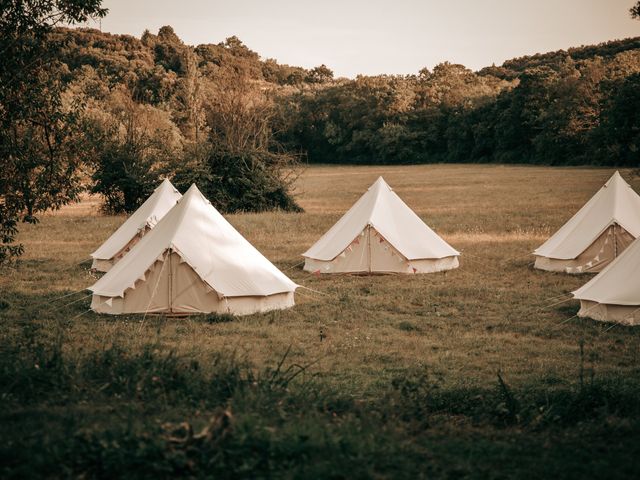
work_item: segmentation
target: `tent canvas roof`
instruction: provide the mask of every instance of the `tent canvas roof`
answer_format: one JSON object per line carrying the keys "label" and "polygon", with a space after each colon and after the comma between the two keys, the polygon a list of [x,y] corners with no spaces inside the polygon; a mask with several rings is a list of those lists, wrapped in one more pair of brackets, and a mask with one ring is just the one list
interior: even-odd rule
{"label": "tent canvas roof", "polygon": [[402,200],[380,176],[374,183],[333,227],[324,234],[303,256],[319,260],[330,261],[340,254],[367,225],[371,225],[397,250],[409,260],[424,259],[437,259],[460,254],[449,245],[421,220]]}
{"label": "tent canvas roof", "polygon": [[222,297],[249,296],[265,296],[294,290],[297,286],[258,251],[230,224],[223,217],[193,184],[179,202],[158,223],[155,228],[142,238],[127,255],[89,289],[98,295],[115,297],[122,296],[127,289],[133,287],[137,279],[144,278],[146,271],[170,248],[177,252],[193,269],[199,277]]}
{"label": "tent canvas roof", "polygon": [[627,249],[596,276],[583,286],[572,293],[576,299],[587,300],[605,304],[624,305],[640,305],[640,239],[636,239]]}
{"label": "tent canvas roof", "polygon": [[640,197],[633,190],[616,171],[613,175],[605,184],[581,209],[541,246],[534,251],[534,255],[557,259],[574,259],[587,249],[611,224],[617,223],[636,238],[640,235]]}
{"label": "tent canvas roof", "polygon": [[154,190],[152,195],[90,256],[95,259],[102,259],[107,260],[112,258],[120,252],[131,240],[136,235],[147,226],[154,227],[159,220],[172,208],[181,197],[180,193],[171,183],[167,178]]}

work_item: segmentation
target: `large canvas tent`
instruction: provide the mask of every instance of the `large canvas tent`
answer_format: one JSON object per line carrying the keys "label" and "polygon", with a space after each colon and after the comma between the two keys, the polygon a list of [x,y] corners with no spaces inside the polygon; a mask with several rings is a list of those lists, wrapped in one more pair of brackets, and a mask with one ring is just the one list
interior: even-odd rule
{"label": "large canvas tent", "polygon": [[557,271],[569,273],[599,272],[626,249],[640,234],[640,198],[616,171],[600,190],[566,223],[558,231],[533,253],[536,257],[535,268],[550,271]]}
{"label": "large canvas tent", "polygon": [[155,226],[158,222],[176,203],[182,196],[167,178],[154,190],[152,195],[95,251],[90,255],[93,259],[92,268],[98,271],[106,272],[117,262],[150,230]]}
{"label": "large canvas tent", "polygon": [[91,307],[95,312],[112,314],[133,313],[161,313],[173,315],[216,312],[240,315],[286,308],[294,306],[294,292],[297,286],[242,237],[203,196],[193,184],[175,207],[146,235],[136,244],[128,254],[90,288],[93,293]]}
{"label": "large canvas tent", "polygon": [[588,317],[598,320],[621,323],[631,325],[640,325],[640,238],[631,244],[622,254],[613,261],[600,273],[579,289],[573,292],[574,297],[580,300],[580,309],[577,316]]}
{"label": "large canvas tent", "polygon": [[303,255],[305,259],[304,270],[316,273],[428,273],[452,269],[458,267],[458,252],[449,245],[422,221],[400,198],[380,176],[369,189],[335,225],[329,230],[310,248]]}

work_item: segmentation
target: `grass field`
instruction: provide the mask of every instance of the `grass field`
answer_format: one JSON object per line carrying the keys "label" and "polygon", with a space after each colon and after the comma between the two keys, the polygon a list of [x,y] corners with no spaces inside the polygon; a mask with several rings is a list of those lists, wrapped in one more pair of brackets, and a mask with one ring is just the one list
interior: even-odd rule
{"label": "grass field", "polygon": [[[640,330],[575,318],[578,304],[566,295],[591,278],[533,271],[530,252],[561,226],[613,173],[604,169],[502,166],[436,165],[392,167],[311,167],[298,179],[297,198],[306,212],[229,215],[230,222],[269,259],[304,288],[298,290],[294,309],[237,318],[210,316],[175,319],[152,316],[103,317],[90,312],[86,288],[95,280],[86,258],[124,219],[102,216],[94,199],[42,217],[40,224],[22,226],[20,238],[27,251],[15,267],[3,271],[0,280],[0,475],[4,477],[53,476],[214,477],[449,478],[639,478],[640,470]],[[379,175],[443,238],[462,253],[460,269],[442,273],[410,276],[313,276],[301,270],[301,254],[333,224]],[[170,439],[170,432],[182,421],[206,432],[202,438]],[[621,174],[640,192],[640,179]]]}

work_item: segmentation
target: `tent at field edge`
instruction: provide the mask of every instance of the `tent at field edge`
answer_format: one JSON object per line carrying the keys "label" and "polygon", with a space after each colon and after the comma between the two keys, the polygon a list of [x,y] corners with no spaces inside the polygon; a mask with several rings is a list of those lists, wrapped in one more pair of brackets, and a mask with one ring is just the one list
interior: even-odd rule
{"label": "tent at field edge", "polygon": [[169,180],[165,178],[144,203],[92,254],[92,269],[103,272],[107,272],[149,231],[155,226],[158,222],[176,203],[182,196]]}
{"label": "tent at field edge", "polygon": [[140,313],[154,313],[172,315],[185,315],[199,313],[227,313],[238,315],[288,308],[294,305],[294,292],[297,286],[249,243],[211,204],[194,184],[168,213],[133,247],[131,251],[89,289],[93,293],[91,307],[95,312],[111,314]]}
{"label": "tent at field edge", "polygon": [[640,239],[637,239],[619,256],[614,260],[601,272],[580,288],[573,292],[574,298],[579,299],[580,303],[579,317],[588,317],[596,320],[619,323],[629,325],[640,325]]}
{"label": "tent at field edge", "polygon": [[311,247],[303,255],[305,259],[304,270],[316,273],[403,273],[407,274],[420,273],[430,273],[457,268],[459,252],[450,246],[420,219],[402,200],[380,176],[349,210]]}
{"label": "tent at field edge", "polygon": [[532,254],[536,256],[535,268],[543,270],[575,274],[587,272],[600,272],[629,246],[640,234],[640,197],[621,176],[617,170],[600,190],[568,221],[551,237]]}

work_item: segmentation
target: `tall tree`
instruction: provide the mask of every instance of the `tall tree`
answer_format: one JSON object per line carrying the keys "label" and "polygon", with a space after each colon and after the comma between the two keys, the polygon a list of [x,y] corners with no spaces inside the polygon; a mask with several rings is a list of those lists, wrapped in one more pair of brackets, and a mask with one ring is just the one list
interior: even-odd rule
{"label": "tall tree", "polygon": [[15,244],[18,220],[34,221],[37,212],[65,203],[77,193],[74,174],[75,165],[71,158],[74,152],[66,147],[68,135],[65,125],[71,120],[72,111],[64,106],[61,97],[61,87],[57,80],[56,69],[60,66],[54,58],[58,45],[49,41],[47,36],[55,25],[86,21],[90,17],[103,17],[107,11],[100,7],[102,0],[0,0],[0,102],[0,222],[0,263],[23,252],[23,247]]}
{"label": "tall tree", "polygon": [[125,86],[113,91],[106,102],[102,102],[87,109],[85,128],[92,148],[93,166],[93,192],[103,195],[105,202],[103,208],[109,213],[132,212],[150,195],[162,176],[168,169],[168,165],[175,157],[183,142],[183,138],[178,129],[170,119],[170,113],[155,107],[136,103]]}
{"label": "tall tree", "polygon": [[301,210],[291,195],[291,187],[296,177],[298,160],[296,156],[283,150],[274,138],[273,127],[274,108],[271,100],[265,92],[241,71],[232,73],[218,79],[215,90],[209,96],[205,107],[210,147],[206,151],[206,156],[192,156],[191,161],[178,166],[175,181],[176,187],[185,189],[191,182],[197,182],[201,189],[217,208],[225,212],[244,211],[262,211],[276,209],[292,211]]}

